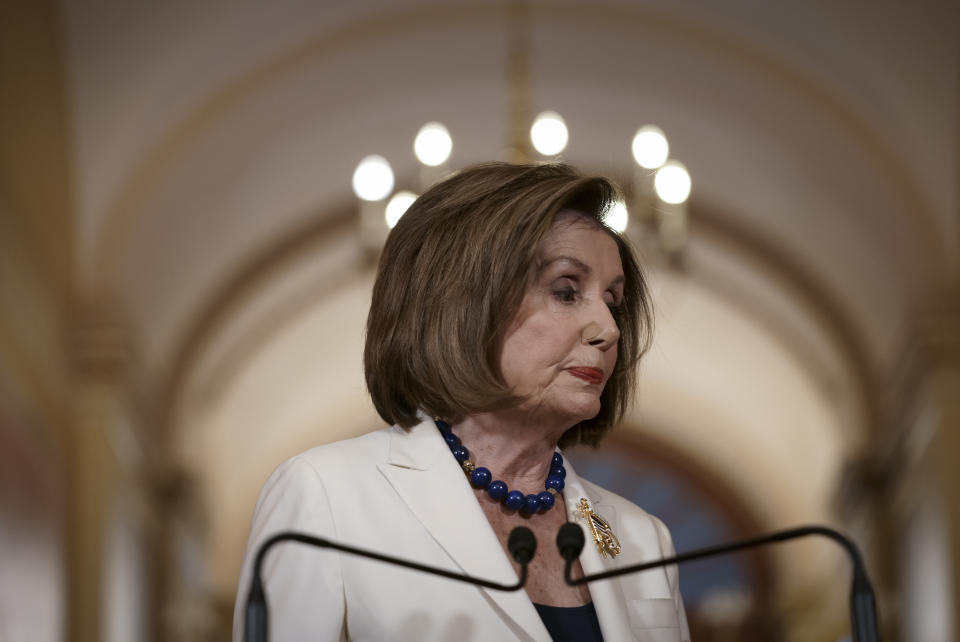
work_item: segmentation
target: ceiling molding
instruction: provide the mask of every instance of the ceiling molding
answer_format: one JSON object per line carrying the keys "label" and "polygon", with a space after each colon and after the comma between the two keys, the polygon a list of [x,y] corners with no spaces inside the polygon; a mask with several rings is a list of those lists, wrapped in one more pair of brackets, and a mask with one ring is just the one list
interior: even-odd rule
{"label": "ceiling molding", "polygon": [[[693,234],[702,234],[713,242],[723,245],[726,252],[739,257],[747,264],[756,265],[780,285],[815,319],[843,354],[842,359],[855,377],[855,388],[859,395],[858,401],[867,434],[878,429],[881,407],[883,373],[878,372],[878,364],[871,358],[868,348],[846,306],[831,293],[830,288],[804,269],[802,262],[791,259],[785,249],[751,229],[731,223],[729,218],[703,204],[691,203],[690,225]],[[693,270],[690,275],[718,292],[727,299],[742,305],[762,323],[799,364],[805,364],[816,380],[822,380],[819,367],[811,366],[811,359],[776,320],[769,317],[761,307],[753,303],[750,295],[730,287],[707,270]]]}
{"label": "ceiling molding", "polygon": [[[213,292],[197,310],[178,343],[171,351],[172,356],[159,380],[158,427],[160,440],[165,440],[171,436],[173,414],[192,366],[216,333],[245,302],[249,301],[294,259],[327,238],[344,234],[352,230],[356,223],[351,207],[343,207],[332,211],[326,216],[316,218],[303,228],[292,230],[273,244],[263,247],[238,268],[220,288]],[[273,325],[268,329],[261,328],[261,337],[272,332],[286,321],[273,316]],[[287,314],[297,314],[300,308],[286,309]]]}

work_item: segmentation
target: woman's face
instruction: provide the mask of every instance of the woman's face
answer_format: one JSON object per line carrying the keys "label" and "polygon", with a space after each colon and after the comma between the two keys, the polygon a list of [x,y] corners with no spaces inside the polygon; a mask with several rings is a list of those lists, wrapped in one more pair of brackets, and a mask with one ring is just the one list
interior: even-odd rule
{"label": "woman's face", "polygon": [[593,222],[573,212],[564,212],[542,241],[539,265],[532,284],[526,292],[517,315],[506,334],[500,361],[502,376],[515,393],[527,399],[521,407],[551,421],[562,421],[564,429],[596,415],[600,409],[600,395],[616,364],[619,332],[610,310],[622,302],[624,276],[616,242]]}

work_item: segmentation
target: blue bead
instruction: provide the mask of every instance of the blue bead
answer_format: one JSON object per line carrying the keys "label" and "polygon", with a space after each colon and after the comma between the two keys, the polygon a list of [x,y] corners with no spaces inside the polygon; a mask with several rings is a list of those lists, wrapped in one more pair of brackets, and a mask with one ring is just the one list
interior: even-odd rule
{"label": "blue bead", "polygon": [[551,466],[562,466],[564,460],[561,454],[555,451],[552,458]]}
{"label": "blue bead", "polygon": [[542,491],[537,495],[540,505],[540,512],[544,512],[553,506],[555,502],[555,498],[554,495],[546,491]]}
{"label": "blue bead", "polygon": [[436,425],[441,432],[450,432],[450,425],[446,422],[437,418],[435,421]]}
{"label": "blue bead", "polygon": [[507,485],[501,480],[496,480],[491,482],[487,488],[487,493],[494,501],[502,501],[507,497],[508,489]]}
{"label": "blue bead", "polygon": [[451,432],[444,432],[442,434],[447,444],[451,449],[457,446],[461,445],[459,438]]}
{"label": "blue bead", "polygon": [[546,480],[545,485],[546,488],[552,488],[558,491],[562,491],[565,485],[565,483],[562,477],[554,475],[550,475]]}
{"label": "blue bead", "polygon": [[504,504],[509,510],[519,510],[525,503],[525,496],[520,492],[515,490],[509,492],[506,497]]}
{"label": "blue bead", "polygon": [[564,466],[560,465],[559,466],[553,465],[555,466],[551,466],[548,476],[558,476],[565,479],[567,473]]}
{"label": "blue bead", "polygon": [[467,449],[461,445],[459,445],[451,449],[454,456],[458,462],[462,463],[469,458],[469,453]]}
{"label": "blue bead", "polygon": [[477,467],[471,473],[470,477],[472,485],[481,489],[487,488],[491,484],[492,474],[486,467]]}
{"label": "blue bead", "polygon": [[537,495],[533,494],[527,494],[524,499],[524,504],[523,508],[525,513],[530,514],[534,514],[538,512],[540,508],[540,503]]}

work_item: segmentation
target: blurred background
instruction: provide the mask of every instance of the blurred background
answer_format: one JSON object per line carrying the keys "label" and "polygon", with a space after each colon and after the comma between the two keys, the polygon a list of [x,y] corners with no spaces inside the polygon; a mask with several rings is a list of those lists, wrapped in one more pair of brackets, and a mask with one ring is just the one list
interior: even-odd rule
{"label": "blurred background", "polygon": [[[569,453],[580,473],[629,497],[666,521],[680,550],[804,523],[832,524],[858,540],[876,585],[885,640],[944,642],[955,639],[960,601],[960,198],[960,6],[953,0],[773,3],[756,0],[441,1],[261,2],[3,0],[0,14],[0,640],[227,640],[242,554],[257,491],[276,464],[304,448],[382,427],[362,385],[362,335],[377,251],[403,204],[396,192],[418,193],[437,178],[473,162],[495,159],[559,159],[618,180],[625,192],[616,222],[640,249],[656,293],[657,339],[643,363],[637,408],[599,450]],[[841,640],[847,638],[848,562],[828,540],[811,540],[680,568],[694,640]]]}

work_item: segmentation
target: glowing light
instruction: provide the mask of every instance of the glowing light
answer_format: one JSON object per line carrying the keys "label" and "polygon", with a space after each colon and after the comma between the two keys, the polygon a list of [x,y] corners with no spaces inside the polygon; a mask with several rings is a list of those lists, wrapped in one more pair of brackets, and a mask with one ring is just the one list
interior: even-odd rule
{"label": "glowing light", "polygon": [[568,140],[568,130],[562,117],[555,112],[547,111],[537,116],[531,128],[530,135],[534,147],[541,155],[550,156],[559,154],[566,147]]}
{"label": "glowing light", "polygon": [[352,183],[355,194],[360,199],[368,201],[380,201],[387,197],[393,189],[394,183],[394,174],[389,164],[383,157],[376,155],[370,155],[360,161],[353,175]]}
{"label": "glowing light", "polygon": [[666,161],[669,155],[669,145],[663,131],[654,125],[646,125],[637,130],[632,142],[632,151],[634,158],[639,165],[648,169],[655,169],[661,167]]}
{"label": "glowing light", "polygon": [[417,195],[409,191],[402,190],[395,193],[388,203],[385,210],[385,218],[388,226],[391,230],[410,206],[416,200]]}
{"label": "glowing light", "polygon": [[656,191],[659,198],[668,203],[675,204],[683,203],[688,198],[691,188],[691,178],[684,165],[678,161],[672,160],[666,163],[656,172],[654,182]]}
{"label": "glowing light", "polygon": [[414,149],[416,156],[421,163],[433,167],[438,166],[446,162],[452,152],[452,139],[447,129],[443,124],[436,122],[429,122],[422,126],[414,140]]}
{"label": "glowing light", "polygon": [[608,210],[604,216],[604,220],[607,225],[618,233],[624,232],[627,228],[629,217],[627,208],[625,203],[618,201]]}

